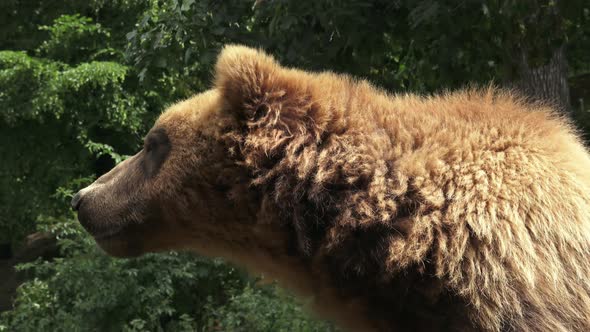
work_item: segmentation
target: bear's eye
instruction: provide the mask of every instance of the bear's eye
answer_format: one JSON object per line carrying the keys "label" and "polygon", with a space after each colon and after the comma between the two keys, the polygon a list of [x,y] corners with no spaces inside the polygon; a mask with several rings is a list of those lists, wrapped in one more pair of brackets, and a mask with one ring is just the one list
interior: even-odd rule
{"label": "bear's eye", "polygon": [[143,168],[147,177],[153,177],[157,172],[166,159],[171,149],[171,143],[164,129],[156,129],[149,133],[144,142],[144,148],[145,156],[142,161]]}
{"label": "bear's eye", "polygon": [[151,151],[155,150],[157,143],[153,140],[148,140],[144,145],[144,151],[145,149],[146,153],[150,153]]}

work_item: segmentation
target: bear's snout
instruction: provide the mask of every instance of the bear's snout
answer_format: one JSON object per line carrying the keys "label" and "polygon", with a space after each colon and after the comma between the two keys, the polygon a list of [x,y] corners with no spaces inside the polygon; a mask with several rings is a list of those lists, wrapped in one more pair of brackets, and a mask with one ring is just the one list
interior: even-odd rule
{"label": "bear's snout", "polygon": [[143,167],[146,162],[144,152],[140,152],[120,163],[111,170],[97,179],[93,183],[77,192],[72,198],[70,204],[72,209],[77,212],[77,218],[82,227],[88,232],[105,251],[116,256],[127,256],[131,254],[139,254],[138,248],[143,248],[135,238],[144,238],[151,228],[156,228],[157,222],[152,220],[158,219],[157,210],[157,200],[147,184],[148,178]]}
{"label": "bear's snout", "polygon": [[106,215],[108,220],[108,210],[97,208],[97,198],[89,192],[88,187],[77,192],[72,199],[71,204],[72,209],[78,212],[78,219],[80,223],[90,234],[96,238],[98,237],[102,237],[106,234],[112,234],[114,229],[117,228],[110,222],[105,222],[105,217]]}

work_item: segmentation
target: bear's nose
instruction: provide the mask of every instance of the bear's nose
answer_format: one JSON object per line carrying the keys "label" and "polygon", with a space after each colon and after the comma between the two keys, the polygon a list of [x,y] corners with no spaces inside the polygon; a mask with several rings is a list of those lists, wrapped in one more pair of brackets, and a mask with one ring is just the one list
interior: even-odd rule
{"label": "bear's nose", "polygon": [[82,197],[81,193],[79,192],[75,194],[70,203],[73,210],[77,211],[78,210],[81,203]]}

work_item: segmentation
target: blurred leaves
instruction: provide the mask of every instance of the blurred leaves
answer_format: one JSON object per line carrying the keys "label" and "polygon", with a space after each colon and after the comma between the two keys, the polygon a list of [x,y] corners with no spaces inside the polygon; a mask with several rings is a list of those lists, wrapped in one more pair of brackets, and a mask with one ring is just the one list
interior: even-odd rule
{"label": "blurred leaves", "polygon": [[[225,325],[230,330],[272,331],[278,326],[285,330],[297,330],[302,326],[314,331],[328,325],[311,320],[291,298],[272,287],[259,291],[245,273],[218,260],[211,260],[184,253],[148,255],[135,259],[113,259],[102,253],[76,220],[68,204],[73,194],[138,148],[145,133],[165,106],[206,86],[208,69],[215,57],[214,49],[199,54],[201,62],[184,68],[172,66],[174,61],[148,54],[140,61],[145,67],[135,67],[130,53],[124,54],[124,45],[136,42],[161,55],[172,50],[178,41],[196,46],[189,36],[176,35],[172,38],[161,22],[169,16],[192,10],[206,10],[207,3],[191,1],[165,3],[153,1],[141,6],[134,1],[91,1],[87,7],[77,7],[68,2],[63,3],[64,15],[58,15],[49,22],[32,27],[26,22],[13,19],[12,25],[28,31],[28,36],[37,42],[23,43],[17,41],[3,45],[28,45],[24,50],[1,50],[0,56],[0,131],[2,161],[0,168],[0,242],[12,242],[15,246],[32,231],[50,232],[57,237],[60,257],[47,261],[40,259],[16,267],[28,280],[19,287],[13,310],[0,315],[0,331],[209,331]],[[233,310],[241,310],[236,299],[244,300],[249,311],[246,318],[239,320]],[[47,17],[38,13],[40,9],[29,3],[30,16],[45,22]],[[16,0],[8,10],[12,14],[24,11]],[[211,24],[212,15],[203,12],[201,27]],[[209,32],[218,36],[228,31],[219,28],[221,21]],[[194,60],[188,52],[180,54],[184,65]],[[123,21],[138,16],[137,31],[130,31],[135,21]],[[233,8],[211,2],[228,12]],[[267,306],[271,306],[275,315],[266,315]],[[123,12],[112,15],[114,6]],[[41,1],[37,4],[43,9],[46,3]]]}
{"label": "blurred leaves", "polygon": [[96,61],[78,64],[72,67],[62,62],[29,56],[24,52],[0,51],[0,136],[4,142],[13,143],[0,145],[0,151],[5,159],[0,168],[2,191],[0,195],[0,234],[8,235],[12,239],[17,239],[33,229],[34,213],[48,213],[65,207],[50,208],[53,204],[48,198],[55,189],[68,179],[86,174],[93,159],[107,153],[118,161],[121,157],[107,143],[93,143],[105,136],[121,139],[126,136],[126,140],[118,141],[117,147],[126,147],[131,153],[137,145],[137,137],[151,118],[147,114],[147,102],[137,93],[124,84],[129,71],[125,66],[114,62],[102,62]]}
{"label": "blurred leaves", "polygon": [[327,324],[315,322],[294,302],[292,297],[274,287],[254,288],[255,280],[247,278],[244,273],[218,260],[209,260],[185,253],[151,254],[134,259],[112,259],[98,250],[89,235],[71,217],[65,219],[45,218],[40,223],[57,235],[63,256],[50,262],[39,260],[33,263],[21,264],[18,269],[35,277],[20,287],[14,309],[1,315],[0,325],[9,330],[28,331],[181,331],[277,331],[329,331],[333,329]]}
{"label": "blurred leaves", "polygon": [[105,57],[117,55],[122,56],[121,52],[109,47],[108,44],[110,33],[99,24],[94,24],[92,19],[75,14],[76,15],[64,15],[57,18],[52,26],[42,26],[38,29],[49,32],[49,39],[43,42],[37,50],[40,55],[52,59],[62,61],[68,63],[75,63],[81,61],[94,60],[100,57]]}
{"label": "blurred leaves", "polygon": [[547,62],[555,47],[567,42],[569,52],[577,54],[574,71],[583,63],[588,63],[586,50],[590,48],[590,33],[589,4],[582,0],[564,1],[455,1],[451,0],[389,1],[338,0],[301,2],[292,0],[251,2],[235,0],[223,1],[168,1],[153,2],[134,30],[128,33],[127,56],[142,72],[141,78],[149,80],[170,73],[185,73],[186,80],[193,87],[199,89],[210,80],[210,69],[215,55],[223,44],[230,42],[264,48],[277,56],[284,64],[315,70],[329,69],[367,78],[390,90],[430,92],[444,88],[459,88],[470,82],[483,84],[493,80],[499,83],[511,82],[518,74],[519,51],[524,51],[534,64],[541,65]]}

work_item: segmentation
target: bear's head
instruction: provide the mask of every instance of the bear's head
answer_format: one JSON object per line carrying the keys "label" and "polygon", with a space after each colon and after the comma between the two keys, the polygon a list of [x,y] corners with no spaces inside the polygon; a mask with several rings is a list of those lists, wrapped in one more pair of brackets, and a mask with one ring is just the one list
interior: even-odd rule
{"label": "bear's head", "polygon": [[[420,172],[419,154],[411,155],[406,164],[394,163],[396,157],[420,144],[392,112],[383,111],[400,108],[391,98],[366,82],[327,72],[311,73],[282,67],[271,57],[260,51],[240,46],[227,46],[222,51],[216,64],[212,89],[174,105],[161,115],[145,138],[143,149],[76,194],[71,203],[82,225],[93,235],[100,246],[111,255],[125,257],[160,251],[188,249],[203,255],[221,257],[272,278],[302,295],[311,295],[318,301],[315,310],[355,330],[386,330],[397,319],[418,322],[429,315],[439,315],[437,307],[423,309],[420,303],[435,303],[442,292],[439,283],[420,279],[426,270],[423,263],[434,237],[429,217],[442,205],[439,192],[404,173],[410,170]],[[422,120],[409,110],[404,116],[419,125]],[[404,240],[411,237],[417,238],[420,246]],[[412,218],[427,216],[417,223]]]}
{"label": "bear's head", "polygon": [[[302,161],[293,158],[318,158],[309,147],[316,146],[328,122],[333,122],[326,112],[313,101],[310,82],[319,79],[305,72],[283,68],[271,57],[260,51],[240,46],[226,46],[219,57],[215,70],[215,83],[212,89],[174,105],[161,115],[153,127],[145,137],[143,149],[76,194],[72,201],[72,207],[78,211],[78,219],[107,253],[117,256],[135,256],[147,252],[183,249],[194,249],[203,254],[224,256],[224,252],[250,250],[249,245],[255,243],[286,248],[287,240],[282,228],[287,226],[278,222],[281,211],[274,202],[287,199],[277,187],[295,181],[297,176],[305,178],[310,171]],[[298,245],[304,249],[310,244],[303,238]],[[295,195],[297,188],[282,191]],[[300,169],[291,169],[296,161]],[[268,189],[271,180],[275,189]],[[263,236],[265,241],[256,241]]]}

